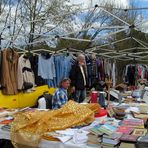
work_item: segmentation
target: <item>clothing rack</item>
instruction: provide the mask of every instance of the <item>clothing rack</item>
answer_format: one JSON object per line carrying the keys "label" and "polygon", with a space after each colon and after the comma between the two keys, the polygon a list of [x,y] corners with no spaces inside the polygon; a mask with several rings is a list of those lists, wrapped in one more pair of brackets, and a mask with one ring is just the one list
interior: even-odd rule
{"label": "clothing rack", "polygon": [[144,79],[148,80],[148,65],[146,64],[127,64],[123,72],[124,76],[125,82],[132,86],[137,85],[137,80],[140,79]]}

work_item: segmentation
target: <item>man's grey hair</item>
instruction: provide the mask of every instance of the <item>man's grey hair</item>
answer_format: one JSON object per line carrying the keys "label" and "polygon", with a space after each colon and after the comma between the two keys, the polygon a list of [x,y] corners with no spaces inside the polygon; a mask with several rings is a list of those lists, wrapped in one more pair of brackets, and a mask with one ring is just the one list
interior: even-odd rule
{"label": "man's grey hair", "polygon": [[78,62],[80,59],[85,59],[85,56],[83,54],[79,54],[77,58]]}

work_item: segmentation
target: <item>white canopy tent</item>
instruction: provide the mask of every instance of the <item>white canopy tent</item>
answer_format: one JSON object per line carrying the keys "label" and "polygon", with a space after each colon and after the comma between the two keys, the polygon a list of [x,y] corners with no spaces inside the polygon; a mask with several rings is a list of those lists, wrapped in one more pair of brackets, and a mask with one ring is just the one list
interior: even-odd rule
{"label": "white canopy tent", "polygon": [[[121,58],[126,58],[122,60],[129,60],[134,59],[142,61],[143,60],[148,57],[148,50],[147,52],[148,47],[148,43],[146,43],[134,37],[129,37],[109,43],[97,46],[93,45],[95,46],[91,48],[85,50],[85,53],[91,54],[94,53],[100,55],[98,56],[114,59],[121,60],[123,59]],[[107,30],[111,29],[116,30],[106,34],[102,34],[99,38],[98,36],[97,40],[102,39],[109,38],[107,37],[113,36],[121,32],[123,32],[127,31],[131,29],[134,29],[138,31],[142,31],[138,28],[146,21],[143,21],[137,24],[130,24],[120,18],[116,15],[106,10],[107,7],[95,5],[96,6],[89,8],[80,10],[82,11],[98,9],[106,13],[112,17],[123,23],[123,25],[121,26],[94,26],[75,31],[69,32],[63,35],[57,34],[56,35],[48,34],[41,33],[41,34],[34,33],[33,35],[41,36],[41,38],[40,39],[30,43],[29,43],[24,46],[32,45],[43,42],[46,42],[50,40],[59,40],[61,39],[78,41],[83,42],[87,42],[91,43],[95,41],[96,41],[96,39],[90,40],[92,39],[75,38],[69,37],[69,35],[81,32],[92,29],[107,29]],[[112,45],[114,45],[117,43],[125,41],[131,39],[138,43],[141,46],[139,47],[133,47],[126,49],[121,49],[118,51],[113,50],[115,49],[107,49],[102,47],[104,47]],[[30,33],[25,33],[27,34],[19,34],[12,36],[2,36],[3,40],[9,41],[9,43],[6,48],[7,48],[10,46],[14,47],[20,50],[22,50],[22,52],[25,52],[26,50],[19,47],[15,44],[15,38],[22,36],[28,35]],[[112,9],[117,9],[126,11],[133,10],[147,10],[148,8],[148,7],[143,7],[145,8],[131,8],[127,9],[115,8]],[[24,23],[28,23],[40,21],[47,19],[48,19],[48,17],[44,17],[44,18],[36,20],[26,22],[22,22],[21,26]],[[30,51],[34,53],[37,52],[39,50],[43,50],[51,53],[55,53],[54,51],[43,49],[38,49],[36,50]],[[64,49],[60,49],[56,52],[61,52],[68,50],[65,48]],[[65,14],[60,15],[62,16],[53,16],[56,17],[61,17],[65,15],[69,15],[69,13]],[[135,50],[139,49],[142,51],[137,51]],[[73,13],[75,13],[75,10],[74,12],[70,12],[70,14]],[[99,54],[98,51],[101,51]],[[2,32],[4,29],[3,27]],[[7,39],[10,38],[12,38],[11,39]],[[12,40],[13,37],[14,40]],[[142,55],[145,54],[145,56]],[[53,28],[55,27],[54,25]],[[134,50],[135,52],[132,51]]]}

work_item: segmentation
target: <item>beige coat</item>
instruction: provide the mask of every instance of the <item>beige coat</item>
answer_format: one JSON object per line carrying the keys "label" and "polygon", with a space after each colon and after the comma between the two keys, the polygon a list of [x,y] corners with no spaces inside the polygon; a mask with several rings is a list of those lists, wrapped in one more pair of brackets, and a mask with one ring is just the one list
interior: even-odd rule
{"label": "beige coat", "polygon": [[[33,71],[31,69],[31,64],[29,60],[30,59],[26,59],[25,60],[24,55],[22,55],[19,57],[18,68],[18,72],[17,70],[18,78],[18,89],[21,90],[25,87],[23,87],[24,82],[30,82],[34,85],[32,86],[35,86],[35,80]],[[25,70],[23,69],[25,68],[29,69],[32,71]]]}
{"label": "beige coat", "polygon": [[3,94],[10,95],[14,95],[18,93],[17,86],[18,88],[17,83],[17,72],[18,60],[19,56],[18,53],[13,50],[9,49],[5,50],[3,50],[2,53],[2,71],[1,76],[2,74],[1,80],[2,90]]}

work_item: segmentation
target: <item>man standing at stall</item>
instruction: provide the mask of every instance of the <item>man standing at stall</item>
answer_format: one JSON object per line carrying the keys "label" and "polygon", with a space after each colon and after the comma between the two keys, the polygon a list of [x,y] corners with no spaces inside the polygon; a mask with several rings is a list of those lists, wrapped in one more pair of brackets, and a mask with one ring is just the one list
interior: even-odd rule
{"label": "man standing at stall", "polygon": [[79,54],[81,55],[78,55],[77,61],[75,65],[73,65],[71,70],[70,73],[71,84],[72,88],[75,93],[75,99],[74,97],[75,101],[76,101],[80,103],[83,102],[86,97],[86,92],[87,76],[87,71],[85,57],[83,54]]}

